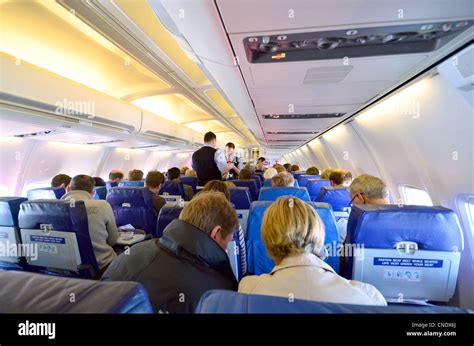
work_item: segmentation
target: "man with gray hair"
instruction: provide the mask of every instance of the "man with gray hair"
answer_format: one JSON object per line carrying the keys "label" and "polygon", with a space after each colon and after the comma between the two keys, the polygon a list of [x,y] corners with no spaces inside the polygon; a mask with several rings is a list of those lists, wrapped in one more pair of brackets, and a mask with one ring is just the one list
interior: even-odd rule
{"label": "man with gray hair", "polygon": [[272,177],[272,187],[290,187],[294,186],[294,179],[293,175],[285,171],[286,172],[283,172],[279,173]]}
{"label": "man with gray hair", "polygon": [[364,174],[354,179],[350,186],[350,191],[351,203],[358,204],[389,204],[389,195],[388,190],[385,184],[381,179],[377,177]]}

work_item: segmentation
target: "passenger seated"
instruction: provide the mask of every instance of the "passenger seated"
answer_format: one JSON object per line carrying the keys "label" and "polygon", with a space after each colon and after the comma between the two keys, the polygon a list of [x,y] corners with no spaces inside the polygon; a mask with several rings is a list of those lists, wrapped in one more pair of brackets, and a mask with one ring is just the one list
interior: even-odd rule
{"label": "passenger seated", "polygon": [[292,172],[291,167],[292,165],[289,163],[287,163],[283,165],[286,171],[290,173]]}
{"label": "passenger seated", "polygon": [[109,174],[109,182],[113,182],[117,184],[113,186],[116,186],[123,180],[124,176],[123,172],[119,170],[111,170]]}
{"label": "passenger seated", "polygon": [[260,163],[262,162],[258,163],[257,162],[255,169],[255,174],[262,175],[263,175],[265,171],[265,167],[264,163]]}
{"label": "passenger seated", "polygon": [[71,181],[71,191],[63,196],[61,199],[68,200],[72,203],[75,201],[83,201],[87,210],[87,214],[90,237],[99,269],[103,272],[116,256],[116,254],[112,248],[116,243],[119,236],[113,211],[109,203],[104,200],[93,200],[94,188],[94,179],[86,175],[77,175]]}
{"label": "passenger seated", "polygon": [[[378,177],[367,175],[366,174],[358,177],[353,180],[349,188],[350,192],[351,204],[390,204],[388,190],[384,182]],[[342,244],[347,236],[347,227],[348,219],[342,218],[337,221],[339,237]]]}
{"label": "passenger seated", "polygon": [[67,190],[69,186],[71,181],[71,177],[65,174],[59,174],[55,176],[54,176],[51,181],[51,187],[56,188],[63,188]]}
{"label": "passenger seated", "polygon": [[162,184],[163,184],[165,177],[161,172],[157,171],[150,171],[147,175],[145,181],[145,188],[148,188],[152,193],[152,201],[154,212],[157,217],[162,207],[166,204],[166,200],[162,197],[158,195]]}
{"label": "passenger seated", "polygon": [[297,198],[288,196],[281,197],[268,208],[264,215],[262,226],[262,238],[269,256],[274,260],[276,264],[271,273],[258,276],[248,276],[242,279],[239,285],[239,292],[243,293],[285,297],[295,299],[301,299],[325,302],[367,305],[387,305],[385,299],[375,287],[356,281],[347,280],[335,273],[333,269],[319,257],[322,249],[325,236],[324,224],[313,207]]}
{"label": "passenger seated", "polygon": [[276,169],[272,167],[270,167],[264,172],[264,176],[263,174],[265,180],[271,179],[278,173]]}
{"label": "passenger seated", "polygon": [[274,163],[273,168],[276,169],[277,173],[286,172],[286,171],[285,167],[279,164],[275,164]]}
{"label": "passenger seated", "polygon": [[130,181],[139,181],[143,180],[144,175],[143,171],[135,169],[130,171],[129,170],[128,179]]}
{"label": "passenger seated", "polygon": [[329,177],[331,173],[334,170],[330,168],[328,168],[326,169],[321,173],[320,178],[323,179],[329,179]]}
{"label": "passenger seated", "polygon": [[135,281],[141,283],[146,289],[155,312],[166,313],[193,313],[201,297],[208,290],[219,289],[236,291],[237,283],[230,264],[226,251],[228,244],[232,239],[234,231],[238,226],[238,219],[235,211],[222,193],[218,192],[202,192],[194,197],[192,201],[185,205],[178,219],[171,222],[166,228],[161,238],[142,242],[131,247],[129,254],[123,253],[115,260],[104,274],[102,280],[109,281]]}
{"label": "passenger seated", "polygon": [[298,165],[294,164],[291,166],[291,171],[294,172],[298,172],[300,171],[300,167]]}
{"label": "passenger seated", "polygon": [[186,169],[186,173],[185,175],[189,177],[197,177],[197,175],[196,171],[192,169],[188,169],[187,171]]}
{"label": "passenger seated", "polygon": [[247,180],[252,179],[251,176],[252,174],[250,170],[245,168],[241,170],[238,176],[238,179],[241,180]]}
{"label": "passenger seated", "polygon": [[316,167],[312,166],[307,169],[305,173],[307,174],[305,175],[319,175],[319,169]]}
{"label": "passenger seated", "polygon": [[352,180],[352,175],[349,171],[341,169],[336,169],[330,173],[329,178],[331,186],[340,188],[349,186]]}
{"label": "passenger seated", "polygon": [[106,182],[100,177],[93,177],[94,181],[95,181],[95,185],[93,186],[97,187],[102,186],[106,186]]}
{"label": "passenger seated", "polygon": [[[175,167],[171,167],[167,172],[167,175],[170,182],[181,183],[180,176],[181,172],[179,168]],[[184,192],[184,197],[185,201],[189,201],[193,198],[194,194],[192,186],[191,186],[187,184],[182,184]]]}
{"label": "passenger seated", "polygon": [[[225,182],[217,180],[212,180],[207,183],[202,190],[202,192],[221,192],[225,195],[226,199],[230,202],[230,192],[229,188],[236,186],[231,182]],[[247,257],[246,250],[245,239],[241,225],[239,223],[238,234],[238,239],[239,253],[241,257],[241,275],[243,276],[247,274]]]}
{"label": "passenger seated", "polygon": [[293,187],[294,185],[294,178],[292,174],[287,172],[283,172],[273,176],[272,181],[272,187]]}

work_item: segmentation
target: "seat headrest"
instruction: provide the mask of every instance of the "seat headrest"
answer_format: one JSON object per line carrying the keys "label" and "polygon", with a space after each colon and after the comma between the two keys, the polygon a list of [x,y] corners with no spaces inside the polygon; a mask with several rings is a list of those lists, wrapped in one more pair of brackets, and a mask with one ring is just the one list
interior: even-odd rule
{"label": "seat headrest", "polygon": [[261,201],[275,201],[280,197],[289,195],[297,197],[305,201],[310,201],[310,197],[306,188],[288,187],[265,187],[260,190],[259,199]]}
{"label": "seat headrest", "polygon": [[320,179],[320,176],[318,175],[311,175],[301,174],[303,175],[299,175],[298,180],[299,185],[303,187],[304,185],[305,187],[309,179]]}
{"label": "seat headrest", "polygon": [[320,193],[322,187],[326,186],[330,186],[330,181],[327,179],[312,179],[307,181],[306,187],[308,190],[310,195],[313,196],[318,196]]}
{"label": "seat headrest", "polygon": [[120,187],[142,187],[146,184],[145,183],[143,180],[138,181],[122,180],[118,185]]}
{"label": "seat headrest", "polygon": [[367,248],[395,248],[397,243],[408,241],[417,243],[420,250],[437,251],[462,251],[464,245],[462,232],[457,215],[452,210],[438,206],[432,207],[407,205],[403,206],[393,205],[354,205],[351,210],[347,228],[347,242],[362,244]]}
{"label": "seat headrest", "polygon": [[107,195],[106,200],[114,207],[120,207],[125,206],[132,207],[147,207],[152,205],[152,199],[151,192],[148,188],[134,187],[116,187],[111,189]]}
{"label": "seat headrest", "polygon": [[171,195],[183,195],[184,193],[182,184],[177,182],[167,181],[162,184],[160,190],[160,194],[162,194],[167,193]]}
{"label": "seat headrest", "polygon": [[[9,271],[0,271],[0,309],[0,313],[130,313],[154,313],[147,293],[141,284],[133,282],[105,282],[83,279],[67,278],[23,272]],[[71,304],[69,299],[58,299],[64,296],[66,287],[68,292],[75,292],[75,303]],[[28,288],[22,294],[18,294],[19,288]]]}
{"label": "seat headrest", "polygon": [[42,188],[38,188],[30,190],[27,192],[27,196],[28,200],[49,199],[60,199],[66,192],[64,188],[59,188],[61,187],[56,188],[50,187],[46,187]]}
{"label": "seat headrest", "polygon": [[27,198],[19,197],[0,197],[0,226],[9,227],[18,227],[18,217],[21,203],[27,201]]}
{"label": "seat headrest", "polygon": [[343,211],[345,208],[350,207],[351,198],[350,200],[350,193],[348,189],[344,187],[336,187],[324,186],[321,188],[320,195],[318,201],[329,203],[333,208],[333,210],[338,211]]}
{"label": "seat headrest", "polygon": [[248,187],[233,187],[229,189],[230,193],[230,199],[231,203],[233,203],[236,209],[248,209],[250,208],[251,200],[249,189]]}
{"label": "seat headrest", "polygon": [[379,306],[330,303],[297,299],[291,300],[286,297],[244,294],[231,291],[219,290],[210,290],[203,294],[196,309],[196,313],[285,313],[299,314],[310,313],[321,313],[325,314],[340,313],[467,313],[470,311],[456,307],[420,306],[397,305]]}
{"label": "seat headrest", "polygon": [[164,229],[174,220],[179,218],[179,216],[183,208],[178,206],[174,206],[170,207],[165,206],[160,209],[160,212],[157,219],[156,228],[156,237],[160,238],[163,234]]}
{"label": "seat headrest", "polygon": [[98,187],[94,187],[94,199],[104,200],[106,199],[107,191],[107,187],[105,186],[96,186]]}

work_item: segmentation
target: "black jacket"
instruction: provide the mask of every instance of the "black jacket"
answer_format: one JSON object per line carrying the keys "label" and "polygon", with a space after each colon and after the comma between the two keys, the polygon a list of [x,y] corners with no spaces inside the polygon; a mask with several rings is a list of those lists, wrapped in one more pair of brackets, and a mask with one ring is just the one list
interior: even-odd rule
{"label": "black jacket", "polygon": [[102,277],[103,281],[135,281],[140,283],[146,288],[155,312],[172,313],[193,313],[202,294],[211,289],[237,290],[237,282],[233,274],[227,254],[218,244],[202,231],[191,225],[180,220],[175,220],[166,227],[162,238],[139,243],[131,247],[128,255],[123,253],[114,260]]}
{"label": "black jacket", "polygon": [[204,146],[192,154],[192,167],[196,172],[198,180],[198,186],[204,186],[208,181],[215,180],[222,180],[222,174],[218,168],[215,159],[215,154],[217,150],[209,146]]}

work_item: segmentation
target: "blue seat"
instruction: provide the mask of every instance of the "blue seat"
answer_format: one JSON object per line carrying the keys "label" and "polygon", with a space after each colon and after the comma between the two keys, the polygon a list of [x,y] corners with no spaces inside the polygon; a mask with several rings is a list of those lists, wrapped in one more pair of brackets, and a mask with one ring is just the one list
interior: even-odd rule
{"label": "blue seat", "polygon": [[107,187],[105,186],[97,186],[99,187],[94,187],[94,194],[93,198],[97,200],[106,200],[107,192]]}
{"label": "blue seat", "polygon": [[386,306],[378,306],[347,304],[329,303],[297,299],[289,300],[288,297],[280,297],[260,295],[245,294],[224,290],[210,290],[203,294],[196,308],[196,313],[219,314],[298,314],[338,314],[353,313],[358,314],[387,313],[401,314],[402,313],[425,314],[453,314],[451,313],[464,314],[471,312],[468,310],[456,307],[438,306],[417,306],[403,305],[399,304]]}
{"label": "blue seat", "polygon": [[236,186],[241,187],[248,187],[252,201],[254,201],[258,199],[259,191],[256,180],[254,179],[242,180],[238,179],[236,180],[232,180],[232,181]]}
{"label": "blue seat", "polygon": [[184,200],[184,189],[182,185],[182,183],[178,183],[169,181],[165,181],[161,186],[159,194],[166,194],[177,196],[181,196]]}
{"label": "blue seat", "polygon": [[297,197],[305,201],[310,201],[310,197],[306,188],[286,187],[265,187],[260,190],[259,201],[273,201],[277,200],[280,196],[291,195]]}
{"label": "blue seat", "polygon": [[260,189],[262,186],[262,181],[259,175],[252,175],[251,178],[255,180],[257,184],[257,188]]}
{"label": "blue seat", "polygon": [[257,173],[257,172],[253,174],[252,177],[252,178],[257,177],[258,177],[262,185],[264,181],[263,173]]}
{"label": "blue seat", "polygon": [[[268,180],[264,180],[263,187],[272,187],[272,180],[270,179],[266,179]],[[299,184],[297,180],[295,178],[294,183],[294,187],[299,187]]]}
{"label": "blue seat", "polygon": [[320,176],[318,175],[309,175],[303,174],[299,176],[298,179],[299,186],[304,187],[308,182],[308,180],[313,179],[320,179]]}
{"label": "blue seat", "polygon": [[115,215],[117,226],[121,226],[129,224],[133,225],[137,229],[142,230],[149,234],[155,235],[156,216],[153,208],[152,197],[152,193],[148,188],[132,187],[116,187],[109,191],[106,201],[111,205]]}
{"label": "blue seat", "polygon": [[291,174],[293,175],[294,179],[298,181],[300,176],[305,174],[305,171],[299,171],[297,172],[292,172]]}
{"label": "blue seat", "polygon": [[[25,272],[0,272],[0,309],[0,313],[57,314],[72,313],[154,313],[147,292],[141,284],[134,282],[104,282],[93,280],[57,277]],[[75,302],[71,303],[69,293],[74,293]],[[19,294],[19,289],[25,290],[24,294]]]}
{"label": "blue seat", "polygon": [[251,201],[250,193],[249,192],[249,188],[245,187],[234,187],[229,189],[230,193],[230,202],[234,204],[236,210],[237,209],[250,209]]}
{"label": "blue seat", "polygon": [[[274,266],[274,261],[268,255],[261,236],[261,229],[264,213],[271,204],[271,201],[257,201],[252,203],[249,217],[246,238],[247,256],[248,270],[249,274],[254,274],[258,275],[271,272]],[[316,210],[318,214],[321,218],[325,226],[325,239],[324,243],[330,254],[325,260],[338,274],[339,271],[339,257],[337,252],[339,245],[338,235],[336,223],[332,209],[327,203],[319,203],[309,202]]]}
{"label": "blue seat", "polygon": [[[348,223],[347,231],[346,246],[354,249],[346,264],[346,277],[374,285],[387,298],[400,298],[429,300],[447,302],[453,295],[455,290],[461,253],[464,246],[462,231],[457,216],[454,211],[441,207],[382,205],[356,205],[352,207]],[[362,249],[356,249],[363,245]]]}
{"label": "blue seat", "polygon": [[[0,243],[3,249],[7,249],[12,245],[16,245],[21,244],[21,239],[18,222],[18,217],[21,203],[27,201],[27,198],[17,197],[0,197]],[[13,257],[9,256],[0,256],[0,269],[5,270],[22,270],[24,265],[22,256],[17,256]]]}
{"label": "blue seat", "polygon": [[27,192],[27,196],[28,200],[49,199],[61,199],[61,198],[66,192],[64,188],[61,188],[46,187],[42,188],[38,188],[30,190]]}
{"label": "blue seat", "polygon": [[118,185],[118,187],[143,187],[145,186],[145,182],[143,180],[135,181],[126,180],[122,180]]}
{"label": "blue seat", "polygon": [[20,203],[19,224],[22,243],[38,249],[36,256],[32,253],[25,256],[29,266],[41,272],[54,275],[89,278],[94,278],[98,272],[98,268],[89,233],[87,213],[84,201],[76,201],[72,205],[70,201],[60,200],[38,200]]}
{"label": "blue seat", "polygon": [[197,177],[187,176],[181,176],[181,182],[186,185],[190,185],[192,188],[194,193],[197,193]]}
{"label": "blue seat", "polygon": [[317,199],[320,194],[321,188],[325,186],[330,186],[330,181],[327,179],[312,179],[307,182],[306,188],[308,189],[308,190],[311,200],[314,201]]}
{"label": "blue seat", "polygon": [[107,183],[106,181],[106,185],[107,191],[108,191],[115,187],[118,187],[118,183],[113,181],[108,181]]}
{"label": "blue seat", "polygon": [[163,232],[168,225],[170,223],[174,220],[179,218],[179,216],[183,208],[183,207],[179,206],[175,206],[167,207],[169,206],[165,206],[160,209],[160,212],[157,219],[156,228],[156,232],[155,230],[156,237],[160,238],[163,234]]}
{"label": "blue seat", "polygon": [[318,202],[323,202],[327,203],[331,205],[334,211],[344,211],[344,209],[350,207],[350,202],[351,202],[349,190],[346,188],[335,187],[331,187],[323,186],[320,191],[320,193],[316,200]]}

